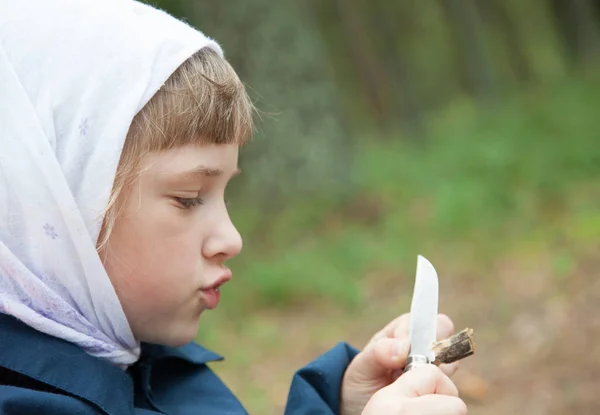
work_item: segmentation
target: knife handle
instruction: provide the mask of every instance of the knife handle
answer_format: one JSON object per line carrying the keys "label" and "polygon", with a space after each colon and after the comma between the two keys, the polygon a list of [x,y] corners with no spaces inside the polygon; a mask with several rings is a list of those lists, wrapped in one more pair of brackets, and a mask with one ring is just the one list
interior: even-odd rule
{"label": "knife handle", "polygon": [[403,371],[403,373],[405,373],[413,369],[418,366],[429,364],[431,364],[431,363],[427,357],[422,355],[409,355],[407,358],[407,363]]}

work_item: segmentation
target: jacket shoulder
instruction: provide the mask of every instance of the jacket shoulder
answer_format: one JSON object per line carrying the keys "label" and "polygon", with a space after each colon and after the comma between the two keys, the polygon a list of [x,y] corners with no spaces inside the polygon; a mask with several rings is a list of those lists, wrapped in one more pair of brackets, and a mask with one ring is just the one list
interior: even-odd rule
{"label": "jacket shoulder", "polygon": [[343,377],[348,366],[359,351],[343,341],[334,347],[296,372],[292,380],[285,411],[285,415],[321,414],[326,415],[339,414],[340,410],[341,388]]}
{"label": "jacket shoulder", "polygon": [[[85,401],[74,396],[70,396],[47,391],[41,391],[20,387],[0,385],[0,415],[35,415],[39,414],[50,415],[105,415],[104,411]],[[159,413],[151,410],[139,408],[134,408],[131,415],[158,415]]]}
{"label": "jacket shoulder", "polygon": [[0,385],[0,415],[29,415],[43,413],[46,415],[62,415],[66,414],[77,415],[102,415],[103,412],[86,402],[75,397],[66,395],[14,386]]}

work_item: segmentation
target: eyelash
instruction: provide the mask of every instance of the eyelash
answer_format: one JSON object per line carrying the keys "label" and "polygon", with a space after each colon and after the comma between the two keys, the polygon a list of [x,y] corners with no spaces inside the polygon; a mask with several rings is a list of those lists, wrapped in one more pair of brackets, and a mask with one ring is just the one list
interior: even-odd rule
{"label": "eyelash", "polygon": [[185,209],[190,209],[197,206],[201,205],[204,203],[203,199],[199,197],[193,198],[182,198],[176,197],[175,200]]}

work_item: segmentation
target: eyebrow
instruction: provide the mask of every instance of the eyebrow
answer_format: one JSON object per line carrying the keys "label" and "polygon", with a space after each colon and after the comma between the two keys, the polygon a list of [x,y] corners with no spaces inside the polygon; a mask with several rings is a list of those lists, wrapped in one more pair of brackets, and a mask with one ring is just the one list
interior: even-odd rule
{"label": "eyebrow", "polygon": [[[181,180],[192,180],[204,177],[212,178],[221,176],[224,170],[211,168],[203,165],[198,166],[186,171],[175,174],[176,179]],[[236,176],[241,173],[241,169],[237,169],[232,175],[232,177]]]}

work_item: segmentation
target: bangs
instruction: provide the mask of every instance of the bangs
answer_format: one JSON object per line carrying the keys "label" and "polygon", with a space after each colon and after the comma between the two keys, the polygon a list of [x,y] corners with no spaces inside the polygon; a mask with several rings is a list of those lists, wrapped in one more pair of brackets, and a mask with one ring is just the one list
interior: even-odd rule
{"label": "bangs", "polygon": [[250,140],[253,132],[253,123],[254,107],[243,84],[229,63],[210,48],[205,48],[195,54],[180,66],[148,103],[136,116],[132,124],[132,129],[136,136],[133,141],[148,140],[146,149],[150,151],[159,151],[186,145],[234,144],[243,146]]}
{"label": "bangs", "polygon": [[99,251],[106,246],[119,212],[119,197],[127,186],[133,182],[139,173],[140,163],[147,154],[188,145],[202,146],[214,144],[221,145],[233,144],[243,146],[251,139],[254,127],[253,118],[255,109],[242,83],[229,63],[212,49],[204,48],[191,57],[179,67],[134,118],[125,140],[110,199],[101,229],[97,247]]}

